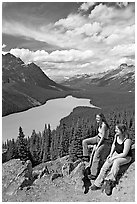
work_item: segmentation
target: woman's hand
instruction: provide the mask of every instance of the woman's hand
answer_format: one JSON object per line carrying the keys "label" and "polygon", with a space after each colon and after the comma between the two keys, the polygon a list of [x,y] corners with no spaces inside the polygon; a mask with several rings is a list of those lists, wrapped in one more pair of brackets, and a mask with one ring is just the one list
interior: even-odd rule
{"label": "woman's hand", "polygon": [[112,157],[112,155],[110,153],[107,158],[108,159]]}
{"label": "woman's hand", "polygon": [[112,154],[109,154],[107,158],[108,163],[109,162],[112,162],[113,160]]}
{"label": "woman's hand", "polygon": [[108,158],[108,162],[110,162],[110,163],[116,158],[112,156]]}

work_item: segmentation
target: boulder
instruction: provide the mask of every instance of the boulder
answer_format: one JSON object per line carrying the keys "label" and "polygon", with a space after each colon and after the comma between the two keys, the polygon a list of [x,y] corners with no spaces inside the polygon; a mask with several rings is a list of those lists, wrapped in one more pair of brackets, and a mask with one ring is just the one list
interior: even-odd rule
{"label": "boulder", "polygon": [[76,191],[80,191],[83,192],[84,185],[82,184],[84,184],[82,178],[83,180],[84,175],[83,174],[85,168],[85,164],[82,162],[80,162],[75,169],[71,172],[70,177],[70,182],[68,183],[73,183],[71,184],[75,185],[75,189]]}
{"label": "boulder", "polygon": [[33,181],[32,170],[32,165],[30,161],[29,160],[24,163],[18,159],[13,159],[3,164],[2,169],[2,185],[3,193],[7,194],[8,195],[12,195],[17,192],[17,190],[21,188],[21,189],[26,186],[31,185],[32,181]]}
{"label": "boulder", "polygon": [[70,174],[73,170],[75,168],[73,163],[71,162],[67,162],[69,163],[65,163],[62,167],[62,173],[64,177],[70,175]]}
{"label": "boulder", "polygon": [[64,175],[57,173],[53,173],[50,178],[51,182],[52,181],[58,178],[58,177],[62,177]]}

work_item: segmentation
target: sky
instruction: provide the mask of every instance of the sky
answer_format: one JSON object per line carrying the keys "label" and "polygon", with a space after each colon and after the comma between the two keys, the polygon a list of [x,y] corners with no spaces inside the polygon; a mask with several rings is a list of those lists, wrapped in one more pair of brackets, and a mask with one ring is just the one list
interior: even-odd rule
{"label": "sky", "polygon": [[87,2],[84,3],[80,2],[2,2],[2,53],[5,54],[9,52],[17,57],[19,57],[27,64],[33,62],[39,66],[49,77],[56,80],[59,78],[65,78],[80,74],[89,74],[103,72],[108,70],[117,68],[121,63],[135,64],[135,3],[133,2]]}

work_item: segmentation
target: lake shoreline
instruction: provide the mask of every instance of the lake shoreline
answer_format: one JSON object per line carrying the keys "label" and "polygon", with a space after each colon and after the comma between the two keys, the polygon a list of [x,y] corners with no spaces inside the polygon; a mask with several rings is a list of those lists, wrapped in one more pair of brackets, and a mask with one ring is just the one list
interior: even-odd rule
{"label": "lake shoreline", "polygon": [[94,106],[94,108],[96,108],[101,109],[101,108],[96,106],[91,103],[91,99],[90,99],[86,97],[84,97],[76,96],[72,94],[68,94],[63,97],[61,95],[61,97],[51,98],[47,100],[43,103],[41,105],[37,105],[32,107],[27,108],[23,110],[15,112],[2,116],[2,118],[7,117],[7,116],[20,113],[25,112],[31,109],[39,107],[45,105],[48,101],[53,100],[59,99],[63,98],[62,99],[67,97],[70,96],[74,97],[78,99],[89,99],[90,100],[90,104]]}
{"label": "lake shoreline", "polygon": [[41,132],[43,129],[45,124],[50,124],[52,130],[56,129],[59,124],[60,124],[60,120],[67,116],[72,112],[73,112],[74,108],[79,107],[88,107],[97,109],[101,109],[92,104],[90,99],[72,97],[74,96],[70,95],[71,94],[68,95],[64,97],[53,99],[48,100],[45,104],[31,108],[25,111],[19,112],[2,117],[3,121],[2,122],[2,140],[3,142],[7,140],[8,139],[17,138],[18,134],[18,130],[20,126],[22,127],[25,135],[30,137],[32,132],[35,128],[36,132]]}

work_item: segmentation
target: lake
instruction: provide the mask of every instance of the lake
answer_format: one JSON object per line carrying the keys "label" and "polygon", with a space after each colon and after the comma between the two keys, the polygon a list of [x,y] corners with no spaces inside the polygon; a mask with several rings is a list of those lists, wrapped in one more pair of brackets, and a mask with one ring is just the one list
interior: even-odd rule
{"label": "lake", "polygon": [[45,103],[44,105],[32,108],[26,111],[9,115],[2,118],[2,140],[3,142],[7,140],[12,138],[17,139],[17,138],[19,131],[19,127],[21,126],[26,137],[27,136],[31,136],[33,130],[35,129],[36,132],[42,132],[44,129],[45,124],[49,124],[51,125],[51,129],[55,129],[59,124],[60,120],[70,114],[75,107],[82,106],[86,106],[94,108],[98,108],[97,107],[91,104],[89,99],[84,99],[80,98],[80,99],[70,96],[65,97],[67,98],[62,98],[50,100]]}

